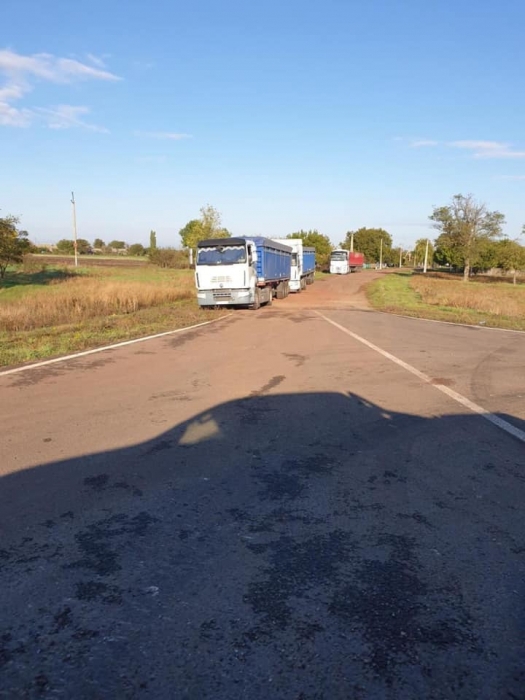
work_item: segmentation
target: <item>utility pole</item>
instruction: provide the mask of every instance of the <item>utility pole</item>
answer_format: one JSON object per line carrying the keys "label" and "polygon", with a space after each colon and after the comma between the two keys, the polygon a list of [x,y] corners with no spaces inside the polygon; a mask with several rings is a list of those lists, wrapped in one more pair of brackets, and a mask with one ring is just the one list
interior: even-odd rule
{"label": "utility pole", "polygon": [[423,272],[425,273],[427,272],[428,258],[429,243],[429,239],[427,237],[426,244],[425,254],[424,263],[424,267]]}
{"label": "utility pole", "polygon": [[351,233],[350,252],[354,252],[354,232],[351,232]]}
{"label": "utility pole", "polygon": [[402,266],[402,247],[400,247],[399,254],[399,268],[403,267]]}
{"label": "utility pole", "polygon": [[73,221],[74,246],[75,267],[78,267],[78,256],[77,235],[76,212],[76,207],[74,195],[72,191],[71,196],[72,209]]}
{"label": "utility pole", "polygon": [[383,244],[383,240],[381,237],[380,242],[380,258],[379,265],[380,265],[379,269],[382,269],[382,254]]}

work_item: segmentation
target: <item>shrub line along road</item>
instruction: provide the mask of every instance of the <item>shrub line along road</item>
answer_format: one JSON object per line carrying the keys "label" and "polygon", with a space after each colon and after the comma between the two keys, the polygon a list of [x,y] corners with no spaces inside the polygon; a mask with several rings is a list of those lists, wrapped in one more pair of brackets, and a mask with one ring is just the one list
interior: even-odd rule
{"label": "shrub line along road", "polygon": [[[525,335],[425,323],[369,311],[363,296],[364,274],[318,282],[306,292],[256,312],[237,312],[218,323],[141,343],[1,377],[0,564],[2,607],[0,638],[0,697],[285,699],[415,698],[486,700],[524,698],[525,558],[525,449],[518,436],[525,430]],[[442,393],[445,387],[517,429],[514,437]],[[415,374],[376,351],[375,347],[417,370]]]}

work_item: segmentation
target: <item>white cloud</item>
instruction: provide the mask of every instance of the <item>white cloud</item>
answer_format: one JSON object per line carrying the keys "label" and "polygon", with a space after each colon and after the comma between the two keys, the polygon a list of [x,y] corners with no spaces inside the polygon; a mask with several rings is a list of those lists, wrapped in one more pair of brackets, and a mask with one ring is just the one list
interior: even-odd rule
{"label": "white cloud", "polygon": [[103,58],[90,53],[89,52],[86,56],[87,60],[99,68],[104,69],[107,67],[105,62]]}
{"label": "white cloud", "polygon": [[84,106],[61,105],[51,108],[40,108],[35,110],[45,121],[48,127],[52,129],[65,129],[73,127],[80,127],[92,131],[103,133],[108,133],[108,130],[100,126],[85,122],[82,117],[90,112],[89,108]]}
{"label": "white cloud", "polygon": [[0,53],[0,79],[4,77],[4,84],[0,83],[0,125],[7,126],[26,127],[43,117],[50,128],[64,128],[79,126],[93,130],[102,131],[101,127],[91,126],[79,118],[89,110],[85,107],[75,107],[63,104],[57,108],[43,109],[36,109],[28,107],[18,108],[13,103],[21,100],[31,92],[36,82],[45,81],[60,84],[68,84],[84,80],[119,81],[119,77],[104,69],[102,61],[93,55],[89,59],[97,65],[91,66],[73,59],[56,57],[46,53],[27,55],[22,55],[8,49],[2,49]]}
{"label": "white cloud", "polygon": [[525,151],[516,150],[511,144],[505,142],[484,140],[459,140],[443,142],[431,139],[407,139],[397,136],[395,140],[408,142],[409,147],[416,148],[443,146],[450,148],[459,149],[469,152],[473,158],[480,159],[525,159]]}
{"label": "white cloud", "polygon": [[473,157],[477,158],[490,159],[498,158],[501,159],[513,159],[525,158],[525,151],[515,151],[510,144],[502,142],[491,141],[462,140],[450,142],[448,145],[452,147],[467,150],[472,152]]}
{"label": "white cloud", "polygon": [[8,49],[0,50],[0,72],[9,76],[31,76],[57,83],[68,83],[80,78],[88,78],[113,81],[119,81],[120,77],[98,67],[89,66],[74,59],[56,57],[50,54],[44,53],[25,56],[12,51]]}
{"label": "white cloud", "polygon": [[142,132],[138,131],[140,132],[135,132],[135,135],[150,138],[169,140],[182,140],[192,138],[192,135],[184,133],[168,132]]}

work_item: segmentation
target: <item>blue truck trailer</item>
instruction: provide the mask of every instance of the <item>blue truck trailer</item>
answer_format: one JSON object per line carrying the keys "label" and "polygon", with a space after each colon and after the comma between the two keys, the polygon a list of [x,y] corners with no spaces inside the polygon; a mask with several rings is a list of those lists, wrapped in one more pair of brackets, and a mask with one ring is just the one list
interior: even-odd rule
{"label": "blue truck trailer", "polygon": [[198,244],[195,271],[198,304],[203,307],[216,306],[248,306],[257,310],[261,304],[271,304],[274,296],[282,299],[289,294],[292,262],[292,250],[290,246],[262,237],[237,237],[233,238],[211,239],[202,241]]}

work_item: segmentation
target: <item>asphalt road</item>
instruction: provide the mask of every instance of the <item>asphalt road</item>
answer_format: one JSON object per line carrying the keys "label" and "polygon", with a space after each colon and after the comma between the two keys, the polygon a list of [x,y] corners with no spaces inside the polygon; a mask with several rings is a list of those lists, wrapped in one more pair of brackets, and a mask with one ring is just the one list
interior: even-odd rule
{"label": "asphalt road", "polygon": [[[106,698],[346,700],[350,699],[521,700],[525,696],[525,443],[518,438],[525,430],[525,335],[398,318],[368,311],[362,293],[365,274],[319,282],[302,294],[256,312],[238,312],[210,326],[0,378],[0,591],[0,698]],[[517,438],[466,407],[460,396],[516,429]]]}

